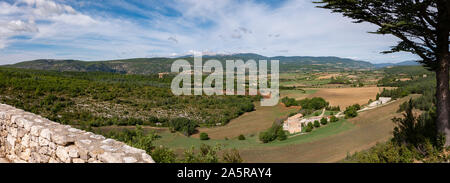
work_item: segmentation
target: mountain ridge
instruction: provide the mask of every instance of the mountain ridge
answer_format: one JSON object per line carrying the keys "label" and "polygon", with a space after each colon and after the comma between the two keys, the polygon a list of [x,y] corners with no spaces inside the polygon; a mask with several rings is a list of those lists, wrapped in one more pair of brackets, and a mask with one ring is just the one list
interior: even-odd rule
{"label": "mountain ridge", "polygon": [[404,61],[396,63],[381,63],[375,64],[373,65],[377,68],[382,68],[392,66],[411,66],[420,65],[417,60],[407,60],[409,61]]}
{"label": "mountain ridge", "polygon": [[[171,65],[176,59],[187,59],[192,65],[193,61],[193,57],[190,55],[174,58],[159,57],[151,58],[137,58],[99,61],[86,61],[70,59],[40,59],[15,63],[17,64],[3,65],[7,67],[41,70],[74,71],[83,71],[81,72],[95,71],[121,73],[132,74],[151,74],[170,71]],[[252,53],[237,53],[239,54],[221,55],[206,55],[202,58],[209,59],[215,59],[220,61],[224,64],[226,60],[238,60],[240,59],[246,61],[251,59],[256,60],[280,60],[280,71],[330,71],[349,70],[372,69],[376,67],[370,62],[332,56],[322,56],[318,57],[310,56],[279,56],[269,57]]]}

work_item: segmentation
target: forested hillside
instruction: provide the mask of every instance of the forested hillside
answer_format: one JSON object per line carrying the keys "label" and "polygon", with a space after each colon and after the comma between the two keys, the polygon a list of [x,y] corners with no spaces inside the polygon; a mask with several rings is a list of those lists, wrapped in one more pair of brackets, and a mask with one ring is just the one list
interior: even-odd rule
{"label": "forested hillside", "polygon": [[0,102],[14,106],[64,124],[69,124],[86,128],[90,127],[114,125],[139,125],[166,126],[174,119],[186,119],[198,125],[209,126],[222,125],[245,112],[254,110],[253,101],[259,97],[233,96],[176,96],[172,94],[169,87],[172,78],[159,79],[157,75],[130,75],[101,72],[70,72],[44,71],[4,68],[0,67]]}
{"label": "forested hillside", "polygon": [[[6,66],[8,67],[29,69],[44,70],[71,71],[96,71],[120,73],[135,74],[153,74],[163,72],[170,72],[171,65],[177,58],[137,58],[135,59],[116,60],[104,61],[92,61],[62,60],[55,60],[45,59],[23,62]],[[336,57],[303,57],[299,56],[285,57],[280,56],[276,57],[267,57],[250,53],[248,54],[240,54],[211,56],[204,56],[203,62],[210,59],[220,60],[223,64],[223,67],[226,60],[236,60],[241,59],[245,61],[252,59],[256,61],[261,60],[280,60],[280,72],[307,71],[339,71],[359,69],[371,69],[375,67],[372,64],[368,62]],[[188,60],[192,65],[193,61],[193,56],[187,56],[183,57],[179,57]],[[267,67],[270,68],[270,63]]]}
{"label": "forested hillside", "polygon": [[92,61],[92,62],[72,60],[57,60],[45,59],[30,61],[22,62],[15,64],[7,66],[8,67],[28,69],[45,70],[68,71],[92,71],[111,72],[116,73],[139,74],[153,74],[161,72],[166,72],[170,71],[170,66],[174,60],[167,58],[138,58],[136,59],[117,60],[107,61]]}

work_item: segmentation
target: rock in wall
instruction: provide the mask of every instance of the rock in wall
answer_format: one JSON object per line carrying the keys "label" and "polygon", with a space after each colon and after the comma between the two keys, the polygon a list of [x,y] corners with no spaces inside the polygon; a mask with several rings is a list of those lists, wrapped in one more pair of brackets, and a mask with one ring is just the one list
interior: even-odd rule
{"label": "rock in wall", "polygon": [[24,111],[5,104],[0,104],[0,157],[4,157],[12,162],[50,163],[146,163],[154,163],[153,159],[143,150],[131,147],[121,142],[111,139],[107,139],[103,136],[77,129],[67,125],[62,125],[44,118],[35,114]]}

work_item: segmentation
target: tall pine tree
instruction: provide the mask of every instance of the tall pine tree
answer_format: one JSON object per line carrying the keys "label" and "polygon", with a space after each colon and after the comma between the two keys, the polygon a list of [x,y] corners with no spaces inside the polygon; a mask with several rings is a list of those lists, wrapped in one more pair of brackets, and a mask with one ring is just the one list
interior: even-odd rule
{"label": "tall pine tree", "polygon": [[390,53],[403,51],[412,53],[418,55],[422,60],[419,62],[425,67],[436,72],[437,88],[436,92],[437,106],[437,117],[436,124],[438,133],[443,133],[446,137],[446,146],[450,146],[450,129],[449,118],[450,114],[449,69],[450,63],[449,44],[450,22],[450,0],[322,0],[314,3],[323,4],[317,7],[333,10],[331,12],[341,13],[346,17],[353,18],[355,23],[369,22],[376,25],[380,28],[372,33],[381,34],[390,34],[397,37],[401,40],[388,51],[382,53]]}

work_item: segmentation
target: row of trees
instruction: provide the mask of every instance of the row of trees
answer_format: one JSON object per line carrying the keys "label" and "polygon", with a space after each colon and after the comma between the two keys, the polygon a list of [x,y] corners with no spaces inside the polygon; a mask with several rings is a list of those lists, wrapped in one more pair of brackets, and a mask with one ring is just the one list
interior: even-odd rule
{"label": "row of trees", "polygon": [[300,100],[295,100],[294,98],[284,97],[281,101],[286,107],[295,106],[301,106],[303,110],[304,109],[310,109],[315,110],[322,109],[326,107],[328,107],[329,103],[324,99],[320,97],[307,98]]}
{"label": "row of trees", "polygon": [[[302,124],[302,127],[305,128],[305,132],[311,132],[314,128],[318,128],[322,125],[327,125],[328,123],[328,119],[324,117],[323,119],[322,117],[320,121],[316,120],[314,122],[310,122],[306,124],[307,125]],[[338,122],[340,120],[337,117],[333,116],[331,116],[329,122],[332,123]]]}

